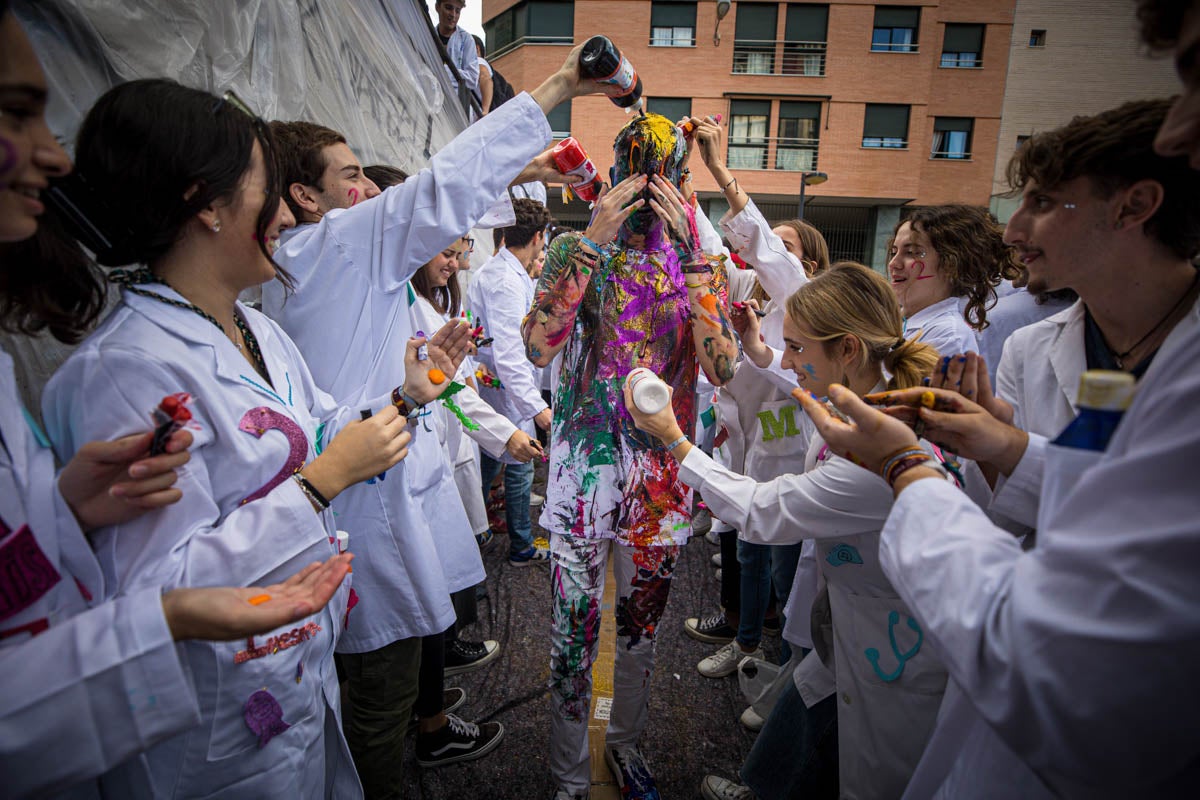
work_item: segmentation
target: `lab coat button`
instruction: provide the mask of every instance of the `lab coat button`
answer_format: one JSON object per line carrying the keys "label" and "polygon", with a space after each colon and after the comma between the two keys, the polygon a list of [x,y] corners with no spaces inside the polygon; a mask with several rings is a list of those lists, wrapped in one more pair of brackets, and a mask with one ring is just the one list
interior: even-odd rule
{"label": "lab coat button", "polygon": [[852,701],[850,695],[847,693],[843,692],[841,696],[842,699],[845,704],[850,705]]}

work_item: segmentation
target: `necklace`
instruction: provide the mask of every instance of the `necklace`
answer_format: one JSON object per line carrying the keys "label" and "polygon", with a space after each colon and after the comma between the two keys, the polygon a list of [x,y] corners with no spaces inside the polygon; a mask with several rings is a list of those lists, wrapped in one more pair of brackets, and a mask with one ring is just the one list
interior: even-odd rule
{"label": "necklace", "polygon": [[1113,358],[1118,368],[1125,370],[1124,360],[1163,326],[1194,292],[1200,280],[1200,269],[1197,273],[1188,289],[1162,318],[1142,337],[1129,348],[1121,353],[1113,353]]}
{"label": "necklace", "polygon": [[234,313],[234,324],[244,343],[240,343],[229,334],[221,323],[213,316],[194,304],[186,301],[180,301],[140,288],[135,284],[150,283],[157,283],[175,291],[168,283],[146,267],[135,270],[115,270],[108,276],[111,281],[138,295],[193,312],[212,323],[240,352],[248,354],[256,370],[263,376],[269,379],[263,356],[255,335],[239,314]]}

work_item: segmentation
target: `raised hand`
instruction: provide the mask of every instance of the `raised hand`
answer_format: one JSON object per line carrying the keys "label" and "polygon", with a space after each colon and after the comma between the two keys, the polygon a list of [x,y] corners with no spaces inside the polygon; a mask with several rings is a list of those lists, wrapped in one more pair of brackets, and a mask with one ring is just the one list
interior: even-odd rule
{"label": "raised hand", "polygon": [[733,304],[730,313],[731,324],[741,340],[743,353],[756,365],[762,368],[768,367],[773,357],[770,349],[765,343],[760,331],[759,305],[756,300],[751,299],[743,302]]}
{"label": "raised hand", "polygon": [[301,470],[301,474],[329,501],[346,488],[386,471],[406,456],[412,436],[405,428],[408,422],[390,403],[379,412],[364,420],[350,422],[339,432],[316,459]]}
{"label": "raised hand", "polygon": [[942,357],[931,378],[932,387],[956,391],[969,400],[976,402],[1000,421],[1012,425],[1014,411],[1011,405],[994,394],[985,359],[980,355],[973,352]]}
{"label": "raised hand", "polygon": [[179,489],[173,488],[178,476],[176,470],[191,460],[188,450],[194,439],[188,430],[178,430],[168,439],[163,455],[149,456],[153,432],[149,431],[112,440],[90,442],[81,447],[59,474],[58,489],[84,531],[128,521],[148,511],[178,502],[182,495]]}
{"label": "raised hand", "polygon": [[797,388],[791,393],[813,421],[819,433],[834,452],[877,474],[889,457],[904,448],[918,446],[918,438],[911,428],[900,420],[895,419],[868,405],[850,390],[839,384],[829,386],[829,399],[850,421],[845,421],[834,414],[810,392]]}
{"label": "raised hand", "polygon": [[640,198],[633,200],[632,198],[646,187],[649,178],[642,174],[635,174],[628,177],[610,189],[606,187],[597,201],[588,227],[583,235],[601,246],[614,239],[622,224],[632,213],[645,204],[645,200]]}
{"label": "raised hand", "polygon": [[651,195],[650,206],[664,224],[671,239],[688,254],[697,254],[700,249],[700,240],[695,218],[695,212],[675,186],[656,174],[648,185]]}

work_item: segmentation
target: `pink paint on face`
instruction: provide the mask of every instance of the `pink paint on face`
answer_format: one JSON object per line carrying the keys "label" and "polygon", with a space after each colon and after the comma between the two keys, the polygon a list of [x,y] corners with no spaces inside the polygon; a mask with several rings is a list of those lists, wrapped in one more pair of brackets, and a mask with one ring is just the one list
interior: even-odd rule
{"label": "pink paint on face", "polygon": [[926,275],[925,272],[926,264],[922,261],[915,261],[914,266],[918,268],[918,273],[915,280],[933,279],[936,276],[930,275]]}
{"label": "pink paint on face", "polygon": [[359,199],[359,192],[357,188],[350,188],[348,191],[348,195],[350,202],[350,206],[352,207],[358,203]]}

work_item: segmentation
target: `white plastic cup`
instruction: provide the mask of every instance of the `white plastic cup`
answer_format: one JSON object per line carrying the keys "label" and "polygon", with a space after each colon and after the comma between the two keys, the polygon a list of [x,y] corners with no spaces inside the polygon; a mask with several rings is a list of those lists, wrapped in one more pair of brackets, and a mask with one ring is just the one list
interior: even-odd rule
{"label": "white plastic cup", "polygon": [[652,371],[644,367],[640,367],[633,370],[627,375],[626,380],[630,386],[635,406],[644,414],[653,415],[665,408],[670,402],[671,397],[670,388]]}
{"label": "white plastic cup", "polygon": [[341,554],[347,552],[348,548],[349,535],[346,531],[338,530],[337,529],[336,534],[338,553]]}

